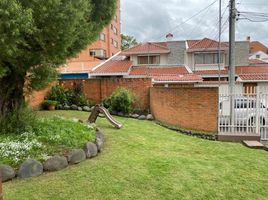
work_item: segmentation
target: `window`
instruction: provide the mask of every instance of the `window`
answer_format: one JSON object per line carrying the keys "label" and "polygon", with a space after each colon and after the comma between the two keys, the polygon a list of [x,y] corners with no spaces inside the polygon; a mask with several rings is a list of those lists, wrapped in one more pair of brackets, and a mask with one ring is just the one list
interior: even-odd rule
{"label": "window", "polygon": [[260,54],[257,54],[256,57],[258,60],[260,58]]}
{"label": "window", "polygon": [[118,32],[116,27],[112,24],[111,25],[111,29],[114,33],[115,34],[117,35]]}
{"label": "window", "polygon": [[113,27],[113,32],[117,35],[118,32],[116,27]]}
{"label": "window", "polygon": [[96,55],[96,51],[94,50],[89,50],[89,54],[92,58],[93,57]]}
{"label": "window", "polygon": [[99,38],[100,40],[105,41],[105,37],[106,37],[104,33],[100,33]]}
{"label": "window", "polygon": [[118,45],[118,42],[114,40],[113,44],[115,48],[116,47],[117,49]]}
{"label": "window", "polygon": [[160,64],[160,56],[158,55],[151,56],[153,55],[149,56],[138,56],[138,64]]}
{"label": "window", "polygon": [[90,56],[92,57],[105,58],[106,56],[106,50],[102,49],[91,49],[89,52]]}
{"label": "window", "polygon": [[[197,54],[194,54],[195,62],[195,64],[217,64],[218,62],[218,54],[216,53],[201,53]],[[220,63],[223,63],[224,54],[221,54],[220,61]]]}

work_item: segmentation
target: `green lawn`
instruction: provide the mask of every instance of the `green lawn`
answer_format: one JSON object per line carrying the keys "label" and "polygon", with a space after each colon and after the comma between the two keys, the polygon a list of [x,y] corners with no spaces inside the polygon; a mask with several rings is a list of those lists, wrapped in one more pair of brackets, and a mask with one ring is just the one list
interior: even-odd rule
{"label": "green lawn", "polygon": [[[69,167],[59,172],[45,174],[39,177],[23,180],[15,180],[4,184],[4,194],[5,200],[42,199],[64,200],[103,199],[160,199],[252,199],[268,199],[268,152],[260,150],[249,149],[240,144],[215,142],[203,140],[179,134],[148,121],[138,121],[133,119],[117,118],[125,127],[120,130],[115,129],[104,119],[98,119],[97,125],[103,129],[106,137],[106,143],[105,150],[98,157],[84,162],[78,165]],[[40,116],[51,116],[55,114],[62,116],[86,119],[89,113],[63,111],[55,112],[39,112]]]}

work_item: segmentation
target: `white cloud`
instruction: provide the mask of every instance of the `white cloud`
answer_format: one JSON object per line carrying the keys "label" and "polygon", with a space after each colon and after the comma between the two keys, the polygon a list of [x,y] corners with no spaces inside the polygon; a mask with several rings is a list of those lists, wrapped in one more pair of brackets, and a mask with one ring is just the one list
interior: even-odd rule
{"label": "white cloud", "polygon": [[[218,25],[218,2],[202,13],[188,22],[181,25],[181,23],[214,1],[212,0],[156,0],[121,0],[121,11],[122,33],[135,36],[138,41],[164,40],[167,33],[171,31],[174,35],[175,39],[193,39],[207,37],[214,39],[217,39]],[[259,40],[268,46],[268,22],[260,23],[256,23],[243,20],[238,20],[236,28],[237,26],[236,36],[237,40],[245,40],[247,36],[251,36],[252,40]],[[252,0],[237,0],[237,6],[238,10],[243,11],[266,12],[268,11],[268,5],[267,0],[260,0],[256,1]],[[223,38],[224,40],[228,40],[228,14],[228,9],[227,7],[229,0],[222,0],[223,4],[222,10],[225,11],[223,19],[223,23],[226,22],[224,27]]]}

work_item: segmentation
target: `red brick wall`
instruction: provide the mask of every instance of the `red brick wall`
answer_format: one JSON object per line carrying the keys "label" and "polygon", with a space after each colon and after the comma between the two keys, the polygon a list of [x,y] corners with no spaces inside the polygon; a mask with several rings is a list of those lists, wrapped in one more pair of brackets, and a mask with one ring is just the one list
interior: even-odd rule
{"label": "red brick wall", "polygon": [[32,108],[39,108],[42,104],[45,98],[49,92],[52,86],[56,85],[58,83],[54,82],[52,83],[46,88],[42,90],[38,91],[33,91],[30,95],[26,97],[26,100]]}
{"label": "red brick wall", "polygon": [[155,87],[150,89],[150,103],[151,111],[156,119],[161,122],[171,125],[177,126],[183,128],[204,131],[213,132],[217,132],[218,101],[218,88],[196,88],[192,87],[178,88],[165,88]]}
{"label": "red brick wall", "polygon": [[130,79],[124,78],[108,78],[106,79],[97,79],[77,80],[73,79],[67,80],[62,80],[61,79],[60,84],[67,88],[73,88],[74,84],[77,83],[83,83],[84,91],[84,93],[88,99],[94,103],[100,103],[106,98],[110,96],[114,90],[115,90],[119,87],[123,87],[128,89],[134,93],[137,98],[137,102],[135,107],[140,109],[145,110],[149,109],[149,94],[150,88],[152,84],[151,79],[145,78]]}

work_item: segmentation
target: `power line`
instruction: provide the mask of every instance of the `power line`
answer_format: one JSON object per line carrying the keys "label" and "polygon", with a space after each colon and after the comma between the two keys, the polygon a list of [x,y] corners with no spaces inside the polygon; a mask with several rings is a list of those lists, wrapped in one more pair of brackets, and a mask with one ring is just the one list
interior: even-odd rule
{"label": "power line", "polygon": [[[179,27],[189,21],[203,12],[215,4],[218,0],[213,1],[211,4],[210,4],[193,15],[182,22],[173,28],[169,31],[167,32],[171,32]],[[160,36],[160,37],[154,39],[157,40],[158,40],[165,36],[166,32],[165,34]]]}

